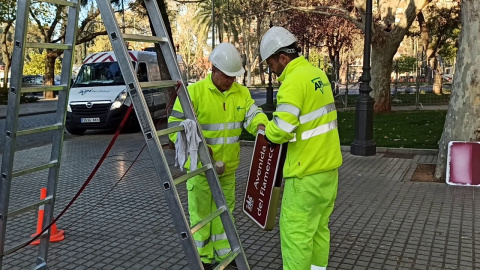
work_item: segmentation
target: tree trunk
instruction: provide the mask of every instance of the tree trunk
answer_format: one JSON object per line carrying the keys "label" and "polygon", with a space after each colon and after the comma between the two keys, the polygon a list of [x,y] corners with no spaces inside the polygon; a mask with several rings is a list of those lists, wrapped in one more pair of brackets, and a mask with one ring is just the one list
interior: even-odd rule
{"label": "tree trunk", "polygon": [[[258,42],[257,47],[257,51],[258,51],[260,47],[261,35],[261,26],[263,22],[262,16],[257,16],[257,38]],[[265,85],[265,80],[264,67],[262,63],[261,55],[259,53],[258,57],[259,69],[260,80],[262,85]]]}
{"label": "tree trunk", "polygon": [[424,73],[425,78],[426,78],[428,83],[432,83],[431,79],[432,77],[432,69],[430,65],[428,60],[431,55],[433,52],[432,48],[429,50],[430,45],[430,41],[429,30],[427,26],[423,12],[421,12],[417,15],[417,19],[420,27],[420,33],[421,49],[423,59],[421,59],[422,63],[422,68],[425,64],[426,65],[426,69]]}
{"label": "tree trunk", "polygon": [[438,95],[440,95],[442,92],[442,79],[441,72],[438,61],[436,57],[432,57],[429,62],[431,67],[433,80],[433,92]]}
{"label": "tree trunk", "polygon": [[250,60],[251,58],[251,48],[250,43],[251,42],[247,41],[246,46],[246,68],[247,72],[246,85],[247,87],[251,87],[252,83],[252,64]]}
{"label": "tree trunk", "polygon": [[5,59],[4,57],[4,65],[5,63],[4,72],[4,81],[3,88],[7,88],[9,81],[9,77],[8,75],[10,70],[11,62],[9,58]]}
{"label": "tree trunk", "polygon": [[433,69],[435,70],[434,75],[433,88],[433,92],[438,95],[441,95],[442,93],[442,77],[441,72],[440,74],[438,67],[437,69]]}
{"label": "tree trunk", "polygon": [[372,44],[371,65],[371,73],[372,79],[370,85],[373,90],[371,95],[375,100],[375,104],[374,108],[375,112],[391,112],[391,95],[390,91],[391,85],[391,75],[393,68],[393,57],[398,47],[394,44],[386,42],[382,44],[376,43]]}
{"label": "tree trunk", "polygon": [[8,77],[9,70],[11,65],[11,52],[8,47],[7,42],[7,36],[9,35],[9,31],[13,24],[13,21],[7,21],[4,26],[3,32],[0,39],[1,52],[3,61],[5,66],[4,71],[4,82],[3,87],[7,88],[9,78]]}
{"label": "tree trunk", "polygon": [[[168,67],[162,51],[159,44],[155,42],[154,46],[157,54],[157,60],[159,67],[160,72],[160,76],[162,80],[172,80],[171,75],[168,69]],[[175,54],[175,45],[173,41],[171,27],[166,10],[165,2],[162,0],[156,0],[165,26],[165,30],[168,35],[172,47]],[[176,99],[177,95],[174,87],[172,87],[163,89],[166,96],[166,114],[170,115],[171,111],[173,108],[174,100]],[[149,19],[149,23],[152,33],[155,37],[156,34],[150,18]],[[146,8],[142,0],[142,6],[146,11]],[[186,77],[181,79],[186,80]]]}
{"label": "tree trunk", "polygon": [[307,37],[306,46],[305,53],[305,57],[308,61],[309,60],[310,46],[310,42],[308,38]]}
{"label": "tree trunk", "polygon": [[480,100],[480,46],[478,46],[478,41],[480,37],[478,30],[480,27],[480,2],[477,0],[462,0],[462,31],[459,40],[460,47],[457,56],[456,69],[452,92],[448,109],[443,133],[439,143],[439,150],[435,176],[441,179],[445,179],[446,173],[447,149],[449,141],[480,141]]}
{"label": "tree trunk", "polygon": [[[59,55],[54,51],[47,51],[47,56],[45,68],[45,72],[44,85],[49,86],[54,85],[55,66],[55,62]],[[55,98],[55,92],[53,91],[46,91],[45,93],[44,91],[45,99],[51,99]]]}
{"label": "tree trunk", "polygon": [[[391,111],[390,102],[390,80],[392,68],[392,63],[393,57],[408,31],[418,12],[420,12],[429,1],[427,0],[413,0],[407,1],[387,0],[377,1],[377,7],[381,7],[377,13],[374,22],[372,37],[372,46],[371,63],[372,68],[371,77],[372,75],[371,87],[373,88],[372,95],[375,100],[375,112],[387,112]],[[398,23],[396,22],[392,12],[397,9],[400,2],[405,2],[405,9]],[[365,13],[366,0],[354,0],[354,6],[359,10],[362,17]],[[376,21],[381,18],[381,22]],[[392,30],[392,25],[395,25]]]}
{"label": "tree trunk", "polygon": [[339,50],[335,50],[334,71],[335,74],[334,75],[335,84],[334,95],[338,95],[339,93],[340,74],[340,52]]}
{"label": "tree trunk", "polygon": [[[417,20],[419,24],[420,28],[420,35],[421,45],[423,53],[426,53],[428,47],[430,42],[428,30],[424,15],[423,16],[423,12],[420,12],[417,16]],[[424,60],[423,58],[422,61]]]}

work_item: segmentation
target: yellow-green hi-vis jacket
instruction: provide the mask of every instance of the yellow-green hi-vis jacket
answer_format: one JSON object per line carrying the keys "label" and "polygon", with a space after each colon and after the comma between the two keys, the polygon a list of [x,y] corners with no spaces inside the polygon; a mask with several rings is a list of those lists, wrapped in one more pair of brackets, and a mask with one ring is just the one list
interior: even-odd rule
{"label": "yellow-green hi-vis jacket", "polygon": [[[236,170],[239,164],[240,150],[239,138],[242,131],[242,126],[251,134],[256,135],[258,125],[267,123],[268,119],[259,107],[254,104],[255,102],[251,97],[249,89],[237,83],[233,83],[232,87],[229,90],[222,93],[214,86],[210,73],[205,79],[188,86],[188,92],[203,133],[207,143],[213,150],[213,158],[218,161],[220,160],[225,163],[225,170],[224,175],[232,174]],[[178,126],[185,118],[178,97],[174,105],[173,110],[168,120],[168,127]],[[177,133],[169,135],[171,141],[176,142]],[[190,166],[190,158],[185,166],[188,170]]]}
{"label": "yellow-green hi-vis jacket", "polygon": [[277,108],[273,115],[273,119],[266,125],[266,135],[269,140],[275,143],[282,143],[289,142],[283,173],[285,177],[300,177],[326,171],[339,167],[342,163],[342,159],[337,124],[337,115],[333,95],[329,81],[325,73],[312,65],[302,56],[289,62],[283,72],[277,80],[283,82],[277,94]]}

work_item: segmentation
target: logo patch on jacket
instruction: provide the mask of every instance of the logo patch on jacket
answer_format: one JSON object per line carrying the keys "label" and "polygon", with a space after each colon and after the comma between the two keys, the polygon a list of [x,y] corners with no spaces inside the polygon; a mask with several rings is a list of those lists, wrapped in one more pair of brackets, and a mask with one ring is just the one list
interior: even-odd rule
{"label": "logo patch on jacket", "polygon": [[315,85],[315,91],[319,90],[323,93],[322,94],[324,93],[323,88],[324,86],[328,86],[326,85],[322,82],[320,77],[318,77],[310,81]]}

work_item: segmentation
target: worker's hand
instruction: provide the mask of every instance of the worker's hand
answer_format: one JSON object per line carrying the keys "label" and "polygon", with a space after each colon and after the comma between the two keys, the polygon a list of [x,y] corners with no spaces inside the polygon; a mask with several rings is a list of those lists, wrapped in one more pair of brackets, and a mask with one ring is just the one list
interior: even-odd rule
{"label": "worker's hand", "polygon": [[265,125],[264,124],[260,124],[257,126],[257,130],[261,130],[265,131]]}

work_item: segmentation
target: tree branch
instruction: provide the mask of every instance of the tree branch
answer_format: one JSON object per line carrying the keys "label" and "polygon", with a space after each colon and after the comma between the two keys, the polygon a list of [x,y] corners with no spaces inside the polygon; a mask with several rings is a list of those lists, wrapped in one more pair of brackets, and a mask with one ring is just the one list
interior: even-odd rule
{"label": "tree branch", "polygon": [[88,14],[86,18],[82,21],[79,27],[77,32],[81,33],[82,32],[84,31],[88,23],[94,21],[94,20],[100,13],[99,9],[96,9],[95,12],[91,13]]}
{"label": "tree branch", "polygon": [[80,44],[93,40],[95,37],[103,35],[107,35],[107,31],[105,30],[106,31],[101,31],[89,34],[89,35],[82,38],[77,39],[76,45]]}
{"label": "tree branch", "polygon": [[[347,10],[335,7],[328,7],[324,6],[316,7],[300,7],[284,4],[286,3],[277,2],[273,2],[275,3],[283,6],[287,8],[284,9],[280,11],[295,10],[300,11],[308,13],[312,13],[319,14],[331,17],[340,17],[351,22],[352,23],[358,28],[364,30],[364,25],[363,23],[358,21],[357,18],[351,16],[347,14],[348,12]],[[325,11],[321,11],[317,9],[329,9],[343,12],[345,13],[332,13]]]}
{"label": "tree branch", "polygon": [[33,12],[32,8],[29,8],[29,12],[30,14],[33,18],[36,23],[38,28],[45,40],[47,39],[47,35],[44,30],[40,21],[35,15]]}
{"label": "tree branch", "polygon": [[199,3],[204,1],[203,0],[199,0],[195,1],[191,0],[193,1],[183,1],[175,0],[173,1],[181,4],[195,3]]}
{"label": "tree branch", "polygon": [[[313,7],[298,7],[300,8],[304,8],[310,10],[334,10],[339,11],[345,14],[348,14],[349,12],[348,10],[343,8],[332,6],[315,6]],[[283,2],[281,2],[273,1],[274,4],[277,4],[281,6],[294,7],[296,6],[289,5]]]}
{"label": "tree branch", "polygon": [[54,33],[57,24],[61,15],[61,13],[62,9],[57,6],[55,17],[50,26],[47,32],[47,35],[49,39],[53,36],[53,31]]}

